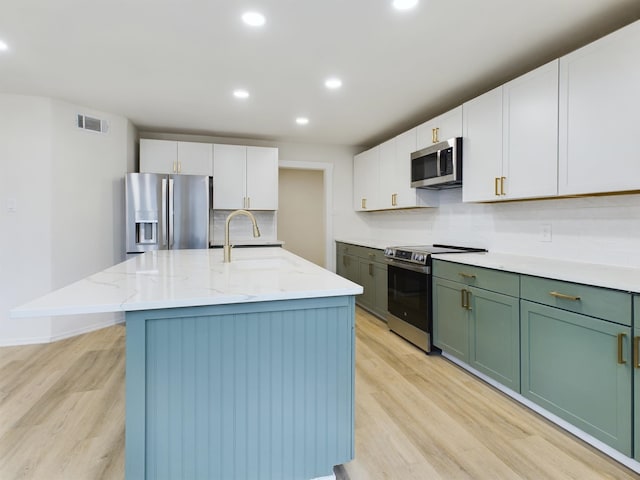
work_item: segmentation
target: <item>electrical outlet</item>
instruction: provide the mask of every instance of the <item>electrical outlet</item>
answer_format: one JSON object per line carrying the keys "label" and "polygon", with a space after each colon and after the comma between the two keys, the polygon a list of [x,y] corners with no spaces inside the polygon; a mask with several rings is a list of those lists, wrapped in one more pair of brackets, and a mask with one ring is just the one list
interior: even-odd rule
{"label": "electrical outlet", "polygon": [[540,227],[540,241],[543,242],[551,242],[552,240],[552,228],[551,224],[542,224]]}

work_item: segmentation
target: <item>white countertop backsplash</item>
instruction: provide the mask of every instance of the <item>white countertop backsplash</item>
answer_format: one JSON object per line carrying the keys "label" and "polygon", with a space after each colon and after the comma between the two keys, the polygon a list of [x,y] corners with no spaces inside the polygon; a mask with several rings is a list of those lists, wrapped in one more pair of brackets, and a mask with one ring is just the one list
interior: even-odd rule
{"label": "white countertop backsplash", "polygon": [[361,294],[362,287],[291,253],[281,248],[267,247],[232,249],[232,263],[223,263],[223,250],[219,249],[154,251],[145,253],[11,310],[11,318],[109,312],[120,312],[167,308],[325,297]]}

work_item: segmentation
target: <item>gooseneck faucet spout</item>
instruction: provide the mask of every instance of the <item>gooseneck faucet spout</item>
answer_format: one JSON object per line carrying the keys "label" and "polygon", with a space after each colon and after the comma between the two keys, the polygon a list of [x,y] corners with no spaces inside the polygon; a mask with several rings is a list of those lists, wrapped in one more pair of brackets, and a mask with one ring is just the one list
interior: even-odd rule
{"label": "gooseneck faucet spout", "polygon": [[234,211],[227,216],[225,226],[225,240],[223,248],[224,252],[224,263],[231,263],[231,247],[229,239],[229,229],[230,222],[232,218],[238,215],[244,215],[250,218],[252,222],[253,226],[253,237],[260,237],[260,232],[255,218],[253,214],[246,210],[241,209]]}

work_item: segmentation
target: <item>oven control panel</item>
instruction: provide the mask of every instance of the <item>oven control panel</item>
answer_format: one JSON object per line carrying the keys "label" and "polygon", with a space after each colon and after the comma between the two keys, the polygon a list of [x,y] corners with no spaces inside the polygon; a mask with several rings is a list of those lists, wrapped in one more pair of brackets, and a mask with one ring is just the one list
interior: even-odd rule
{"label": "oven control panel", "polygon": [[401,248],[387,247],[384,252],[385,257],[422,265],[426,265],[428,260],[429,255],[425,253],[402,249]]}

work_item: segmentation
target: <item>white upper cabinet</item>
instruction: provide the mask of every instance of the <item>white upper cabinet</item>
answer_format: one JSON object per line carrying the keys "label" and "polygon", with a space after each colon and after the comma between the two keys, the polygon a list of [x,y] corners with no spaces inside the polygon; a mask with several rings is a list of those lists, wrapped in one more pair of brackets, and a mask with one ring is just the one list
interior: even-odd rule
{"label": "white upper cabinet", "polygon": [[413,128],[380,145],[380,175],[379,179],[380,185],[380,196],[379,201],[381,209],[395,209],[419,207],[434,206],[438,204],[437,191],[411,188],[411,154],[417,150],[417,128]]}
{"label": "white upper cabinet", "polygon": [[147,139],[140,139],[140,172],[148,173],[206,175],[210,177],[213,173],[212,156],[212,144],[208,143],[189,142]]}
{"label": "white upper cabinet", "polygon": [[430,145],[456,137],[462,137],[462,106],[459,106],[422,124],[417,127],[417,135],[416,150],[422,149]]}
{"label": "white upper cabinet", "polygon": [[500,182],[501,196],[507,199],[551,197],[558,194],[557,172],[558,168],[558,60],[555,60],[503,85],[503,168]]}
{"label": "white upper cabinet", "polygon": [[380,162],[380,148],[377,146],[354,156],[353,171],[353,206],[355,211],[361,211],[376,210],[380,209],[379,194]]}
{"label": "white upper cabinet", "polygon": [[468,102],[463,105],[463,185],[462,190],[464,202],[483,201],[493,201],[500,198],[500,182],[502,175],[502,119],[503,115],[502,94],[502,87],[498,87]]}
{"label": "white upper cabinet", "polygon": [[637,117],[640,110],[640,22],[636,22],[559,59],[560,61],[559,191],[561,195],[640,190],[640,122]]}
{"label": "white upper cabinet", "polygon": [[463,202],[495,201],[556,196],[558,191],[557,182],[558,156],[558,61],[555,60],[468,102],[463,105]]}
{"label": "white upper cabinet", "polygon": [[251,147],[236,145],[229,145],[213,144],[214,196],[214,208],[226,210],[244,209],[257,210],[278,210],[278,149],[269,147]]}

